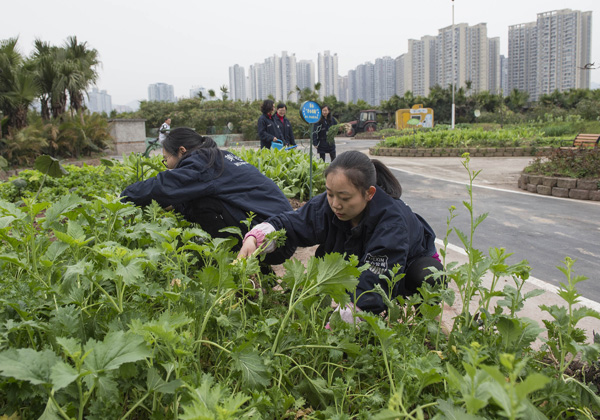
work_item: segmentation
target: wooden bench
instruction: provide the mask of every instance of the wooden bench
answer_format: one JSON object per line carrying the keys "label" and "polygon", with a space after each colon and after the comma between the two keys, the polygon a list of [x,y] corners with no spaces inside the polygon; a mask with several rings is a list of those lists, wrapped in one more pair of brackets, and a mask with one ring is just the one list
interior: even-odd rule
{"label": "wooden bench", "polygon": [[561,147],[561,149],[585,148],[594,148],[598,147],[599,142],[600,138],[600,134],[586,134],[580,133],[574,139],[571,147]]}

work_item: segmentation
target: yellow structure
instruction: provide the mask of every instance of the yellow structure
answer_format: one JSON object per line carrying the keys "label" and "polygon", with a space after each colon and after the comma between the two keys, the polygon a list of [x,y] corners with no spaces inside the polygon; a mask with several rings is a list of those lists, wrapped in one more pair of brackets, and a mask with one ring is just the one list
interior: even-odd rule
{"label": "yellow structure", "polygon": [[[432,128],[434,121],[434,113],[432,108],[423,108],[423,104],[416,104],[410,109],[400,109],[396,111],[396,128],[400,129],[412,127],[419,127]],[[409,123],[409,120],[416,120],[416,121]]]}

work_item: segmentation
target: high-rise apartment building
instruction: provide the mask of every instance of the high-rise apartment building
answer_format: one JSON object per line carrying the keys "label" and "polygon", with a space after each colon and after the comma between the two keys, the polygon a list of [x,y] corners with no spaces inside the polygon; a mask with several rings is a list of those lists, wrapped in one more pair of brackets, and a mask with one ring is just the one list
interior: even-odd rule
{"label": "high-rise apartment building", "polygon": [[280,79],[281,87],[281,97],[276,98],[285,102],[289,101],[297,102],[298,94],[296,88],[298,84],[297,79],[297,63],[295,55],[296,54],[288,55],[286,51],[283,51],[280,61],[280,73],[278,76],[278,82]]}
{"label": "high-rise apartment building", "polygon": [[358,87],[356,73],[357,73],[356,69],[352,69],[354,70],[349,70],[348,75],[348,91],[347,98],[348,102],[351,102],[356,103],[358,99]]}
{"label": "high-rise apartment building", "polygon": [[508,86],[509,92],[515,89],[529,93],[530,97],[536,97],[537,61],[537,28],[535,22],[509,26],[508,39]]}
{"label": "high-rise apartment building", "polygon": [[236,101],[236,100],[245,101],[247,100],[246,83],[245,69],[237,64],[229,68],[229,89],[230,99]]}
{"label": "high-rise apartment building", "polygon": [[157,83],[148,85],[148,97],[149,101],[175,102],[174,89],[173,85],[169,85],[164,83]]}
{"label": "high-rise apartment building", "polygon": [[542,94],[551,94],[554,90],[564,91],[570,89],[588,89],[590,85],[590,76],[589,71],[584,69],[585,65],[591,61],[591,34],[592,12],[584,12],[568,9],[564,9],[538,13],[536,22],[513,25],[509,27],[509,36],[508,79],[509,89],[516,89],[528,92],[531,100],[538,100]]}
{"label": "high-rise apartment building", "polygon": [[345,103],[349,102],[348,97],[348,87],[349,83],[348,80],[349,80],[348,76],[340,76],[338,80],[338,88],[339,90],[337,100]]}
{"label": "high-rise apartment building", "polygon": [[322,99],[326,96],[338,96],[338,58],[337,54],[331,55],[330,51],[324,51],[324,53],[318,53],[318,82],[322,85],[319,94],[320,99]]}
{"label": "high-rise apartment building", "polygon": [[93,112],[110,114],[113,109],[112,104],[111,96],[104,90],[99,91],[98,88],[94,87],[91,92],[87,92],[87,101],[86,99],[87,107],[91,113]]}
{"label": "high-rise apartment building", "polygon": [[500,85],[503,96],[508,96],[510,91],[508,83],[508,58],[502,54],[500,57],[500,69],[501,67],[500,73],[501,77],[500,78]]}
{"label": "high-rise apartment building", "polygon": [[297,72],[296,70],[297,78],[297,85],[300,90],[307,89],[313,90],[315,83],[315,66],[313,60],[301,60],[297,62]]}
{"label": "high-rise apartment building", "polygon": [[374,70],[374,66],[372,62],[367,62],[356,67],[356,87],[357,91],[356,96],[357,100],[362,100],[371,105],[375,105],[375,91]]}
{"label": "high-rise apartment building", "polygon": [[[484,22],[474,26],[470,26],[465,23],[461,23],[453,26],[440,29],[436,41],[436,78],[439,85],[446,88],[454,82],[455,88],[466,87],[470,82],[470,92],[475,93],[489,89],[490,44],[487,35],[487,26]],[[492,53],[499,55],[499,48]],[[495,57],[494,61],[500,59]]]}
{"label": "high-rise apartment building", "polygon": [[588,89],[590,80],[589,71],[583,70],[584,65],[591,61],[591,12],[574,11],[569,9],[540,13],[537,17],[537,40],[538,44],[537,65],[537,96],[551,93],[555,90],[564,91],[570,89],[583,88]]}
{"label": "high-rise apartment building", "polygon": [[374,67],[374,87],[375,91],[374,96],[374,104],[378,105],[383,101],[387,101],[395,94],[396,74],[395,60],[388,56],[376,59]]}
{"label": "high-rise apartment building", "polygon": [[501,90],[501,66],[500,43],[500,37],[488,38],[488,86],[487,90],[492,94],[499,94]]}
{"label": "high-rise apartment building", "polygon": [[297,79],[297,65],[295,55],[289,55],[284,50],[281,57],[275,55],[264,60],[264,63],[257,63],[249,67],[247,83],[247,98],[252,101],[266,99],[271,96],[277,101],[289,101],[296,102],[298,98],[296,88],[298,84]]}
{"label": "high-rise apartment building", "polygon": [[406,72],[405,67],[408,54],[402,54],[395,59],[396,73],[396,89],[395,93],[400,97],[403,97],[406,91],[411,89],[406,88],[407,84],[405,81],[405,76]]}
{"label": "high-rise apartment building", "polygon": [[404,81],[405,91],[411,91],[414,96],[427,96],[432,86],[436,84],[436,77],[437,71],[435,63],[436,57],[436,37],[432,36],[423,36],[420,40],[408,39],[408,51],[407,56],[409,60],[405,59],[407,66],[404,70]]}

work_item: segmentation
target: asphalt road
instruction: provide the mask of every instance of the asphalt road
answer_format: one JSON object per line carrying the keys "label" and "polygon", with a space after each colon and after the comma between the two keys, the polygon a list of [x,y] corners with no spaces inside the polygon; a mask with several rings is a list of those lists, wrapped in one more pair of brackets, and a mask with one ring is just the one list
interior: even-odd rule
{"label": "asphalt road", "polygon": [[[478,163],[482,166],[481,181],[477,178],[473,190],[474,212],[475,216],[487,213],[487,218],[477,227],[474,237],[475,247],[485,253],[492,247],[503,248],[513,254],[508,260],[509,264],[527,260],[532,269],[532,276],[556,286],[561,282],[566,282],[566,277],[557,268],[567,256],[577,260],[574,267],[574,274],[586,276],[588,280],[578,284],[577,288],[583,296],[600,303],[600,203],[543,196],[520,191],[516,183],[516,171],[508,161],[479,158]],[[470,223],[468,210],[462,202],[469,199],[465,182],[468,178],[466,170],[460,164],[439,158],[428,158],[425,168],[416,161],[424,158],[412,158],[413,165],[407,165],[407,158],[381,158],[391,168],[399,168],[394,170],[403,188],[403,200],[430,223],[440,239],[445,235],[450,206],[455,206],[457,216],[452,222],[452,227],[460,230],[468,235]],[[336,139],[338,153],[348,150],[365,150],[378,142],[367,140],[348,140]],[[450,234],[449,243],[463,248],[455,232]],[[527,161],[521,159],[520,165],[525,166]],[[503,177],[503,172],[512,172],[507,176]],[[456,173],[463,173],[460,180]]]}

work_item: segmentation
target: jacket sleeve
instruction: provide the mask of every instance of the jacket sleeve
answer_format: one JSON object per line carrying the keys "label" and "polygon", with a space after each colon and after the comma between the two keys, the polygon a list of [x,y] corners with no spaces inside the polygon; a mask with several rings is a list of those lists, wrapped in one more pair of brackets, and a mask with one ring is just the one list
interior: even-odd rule
{"label": "jacket sleeve", "polygon": [[[267,126],[268,122],[267,118],[264,118],[261,116],[258,121],[258,127],[257,125],[258,132],[258,136],[260,140],[268,142],[272,142],[275,136],[269,133],[268,131],[268,127]],[[274,121],[273,124],[275,124]]]}
{"label": "jacket sleeve", "polygon": [[137,205],[144,206],[150,204],[153,199],[164,207],[190,201],[191,199],[210,195],[214,193],[214,187],[213,182],[202,180],[209,178],[205,172],[200,172],[196,166],[184,163],[182,166],[173,170],[163,171],[153,178],[143,181],[137,182],[127,187],[121,194],[124,201],[130,201]]}
{"label": "jacket sleeve", "polygon": [[289,211],[270,218],[266,221],[275,227],[276,230],[286,229],[286,240],[284,248],[295,249],[297,247],[307,247],[323,243],[325,241],[328,230],[326,220],[328,213],[324,211],[324,204],[326,204],[326,193],[316,196],[299,209],[295,211]]}
{"label": "jacket sleeve", "polygon": [[291,123],[287,123],[289,124],[289,141],[290,145],[296,145],[295,139],[293,131],[293,126],[292,128]]}
{"label": "jacket sleeve", "polygon": [[356,291],[357,305],[361,310],[378,313],[387,309],[381,296],[377,292],[362,293],[372,290],[378,283],[384,291],[389,292],[386,280],[378,278],[382,274],[389,275],[388,271],[398,264],[402,266],[400,273],[405,271],[407,261],[409,253],[409,235],[406,224],[401,221],[397,221],[390,224],[383,224],[376,227],[366,245],[364,255],[360,257],[360,264],[369,263],[371,267],[360,275]]}

